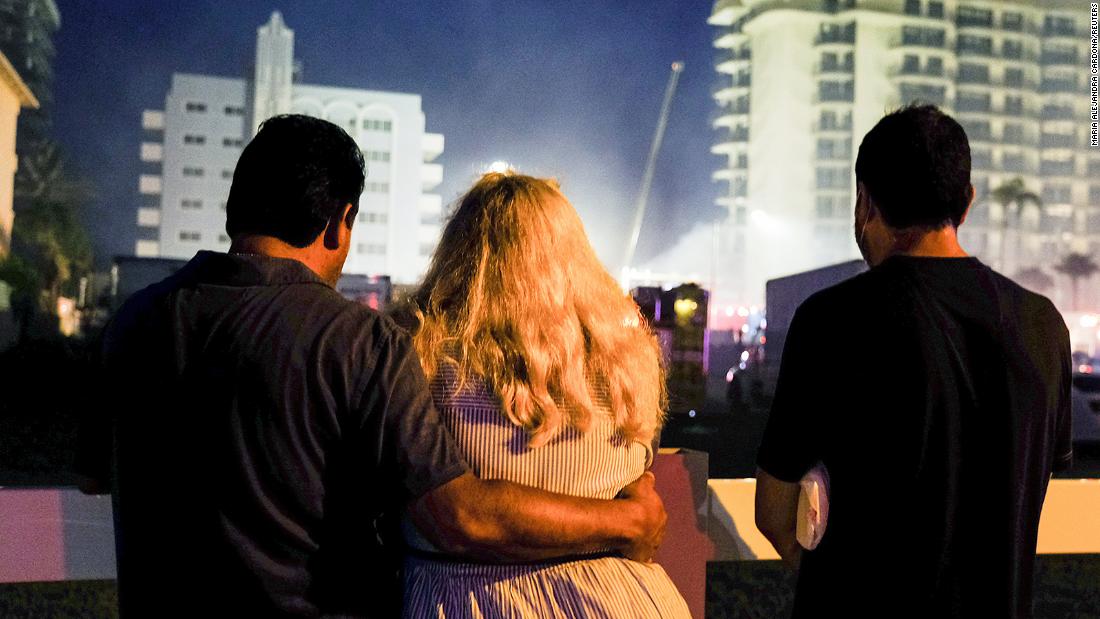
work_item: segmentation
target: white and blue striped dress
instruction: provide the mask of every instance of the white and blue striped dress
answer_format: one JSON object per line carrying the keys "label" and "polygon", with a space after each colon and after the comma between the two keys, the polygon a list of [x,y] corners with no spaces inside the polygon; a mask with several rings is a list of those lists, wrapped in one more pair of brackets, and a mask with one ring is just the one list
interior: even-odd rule
{"label": "white and blue striped dress", "polygon": [[[523,565],[484,565],[409,556],[405,564],[404,613],[406,617],[465,618],[690,618],[685,601],[663,569],[655,563],[645,564],[614,556],[599,556],[593,558]],[[546,445],[530,450],[526,431],[510,422],[500,409],[498,397],[481,381],[468,381],[462,392],[457,391],[458,380],[453,368],[440,370],[431,383],[433,400],[474,472],[483,479],[503,479],[553,492],[608,500],[643,473],[652,455],[649,446],[623,440],[606,406],[602,406],[607,415],[595,417],[586,433],[568,426]],[[406,539],[412,548],[430,553],[436,550],[406,521]],[[596,393],[599,402],[608,402],[606,394]]]}

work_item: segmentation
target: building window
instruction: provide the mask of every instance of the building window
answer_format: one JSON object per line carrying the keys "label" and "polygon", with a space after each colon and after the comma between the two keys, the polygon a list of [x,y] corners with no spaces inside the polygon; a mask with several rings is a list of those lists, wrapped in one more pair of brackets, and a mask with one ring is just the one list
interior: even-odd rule
{"label": "building window", "polygon": [[422,243],[420,246],[420,256],[430,256],[434,250],[436,246],[434,243]]}
{"label": "building window", "polygon": [[1023,124],[1006,124],[1004,128],[1003,139],[1006,142],[1014,144],[1022,144],[1025,140],[1025,133]]}
{"label": "building window", "polygon": [[1023,17],[1021,13],[1007,12],[1002,15],[1002,25],[1003,29],[1013,31],[1022,31],[1023,27]]}
{"label": "building window", "polygon": [[199,199],[181,199],[181,208],[187,210],[192,210],[201,209],[203,205],[203,201]]}
{"label": "building window", "polygon": [[1093,158],[1089,160],[1088,165],[1088,172],[1089,176],[1094,177],[1100,176],[1100,159]]}
{"label": "building window", "polygon": [[364,192],[373,193],[389,193],[389,182],[366,182],[364,185]]}
{"label": "building window", "polygon": [[225,137],[223,140],[223,147],[234,147],[238,148],[243,146],[243,139],[239,138]]}
{"label": "building window", "polygon": [[981,37],[969,35],[959,35],[957,43],[957,50],[959,53],[979,55],[992,56],[992,39],[989,37]]}
{"label": "building window", "polygon": [[201,239],[201,234],[196,231],[179,231],[179,240],[183,242],[199,242]]}
{"label": "building window", "polygon": [[389,132],[392,130],[392,122],[388,120],[369,119],[365,119],[363,123],[363,129],[368,131]]}
{"label": "building window", "polygon": [[971,162],[972,168],[981,169],[991,169],[993,166],[993,159],[991,151],[987,149],[974,149],[971,153]]}
{"label": "building window", "polygon": [[205,144],[205,136],[201,135],[192,134],[188,134],[184,136],[184,143],[194,145],[201,145]]}
{"label": "building window", "polygon": [[1016,153],[1003,155],[1001,168],[1006,172],[1023,173],[1029,173],[1029,167],[1025,158],[1022,154]]}
{"label": "building window", "polygon": [[908,54],[904,56],[902,66],[902,71],[907,74],[912,74],[919,73],[920,69],[920,58],[916,55]]}
{"label": "building window", "polygon": [[958,71],[958,81],[962,83],[976,83],[989,84],[989,65],[964,64],[960,64]]}
{"label": "building window", "polygon": [[1010,68],[1005,70],[1005,85],[1011,87],[1016,87],[1018,88],[1023,86],[1024,78],[1024,74],[1023,69],[1017,68]]}
{"label": "building window", "polygon": [[932,56],[927,59],[925,74],[933,76],[942,76],[944,72],[943,58],[938,56]]}
{"label": "building window", "polygon": [[992,27],[993,21],[992,11],[987,9],[980,9],[966,6],[962,6],[958,8],[956,16],[956,24],[960,27]]}
{"label": "building window", "polygon": [[828,219],[833,217],[833,196],[816,196],[816,214],[819,219]]}
{"label": "building window", "polygon": [[383,162],[390,162],[390,153],[387,151],[363,151],[363,156],[366,161]]}
{"label": "building window", "polygon": [[200,167],[184,167],[182,172],[184,176],[191,177],[204,177],[204,169]]}
{"label": "building window", "polygon": [[223,211],[225,211],[227,207],[227,205],[226,201],[222,201],[220,204],[220,209]]}
{"label": "building window", "polygon": [[937,0],[929,2],[928,7],[928,16],[932,18],[944,18],[944,2]]}
{"label": "building window", "polygon": [[1089,201],[1091,206],[1100,206],[1100,185],[1091,185],[1089,192]]}
{"label": "building window", "polygon": [[384,244],[376,243],[360,243],[357,248],[359,254],[380,255],[384,255],[386,252],[386,247]]}
{"label": "building window", "polygon": [[991,98],[989,94],[969,93],[959,93],[957,98],[956,107],[957,111],[962,112],[987,112],[991,111]]}
{"label": "building window", "polygon": [[387,213],[367,212],[362,212],[359,216],[359,220],[364,223],[377,224],[386,224],[388,219]]}
{"label": "building window", "polygon": [[818,189],[823,189],[848,188],[850,183],[850,175],[847,168],[822,167],[816,169],[816,185]]}
{"label": "building window", "polygon": [[196,102],[186,102],[185,107],[185,111],[191,113],[205,113],[207,109],[206,103]]}
{"label": "building window", "polygon": [[218,242],[222,244],[228,243],[230,242],[230,238],[225,234],[219,234],[218,237]]}
{"label": "building window", "polygon": [[231,116],[244,116],[245,112],[245,108],[238,106],[226,106],[224,109],[224,114]]}
{"label": "building window", "polygon": [[1057,204],[1062,204],[1071,202],[1071,187],[1067,184],[1047,184],[1043,189],[1041,196],[1044,203]]}
{"label": "building window", "polygon": [[1004,101],[1005,111],[1006,114],[1015,115],[1024,115],[1024,108],[1023,97],[1019,96],[1006,96]]}
{"label": "building window", "polygon": [[945,43],[946,38],[944,29],[925,28],[913,26],[903,26],[902,31],[902,44],[908,46],[918,46],[942,48]]}
{"label": "building window", "polygon": [[1023,56],[1023,43],[1016,40],[1004,40],[1002,47],[1002,57],[1009,59],[1021,59]]}
{"label": "building window", "polygon": [[906,0],[905,5],[905,13],[908,15],[912,15],[917,16],[921,15],[921,0]]}
{"label": "building window", "polygon": [[221,173],[222,179],[229,180],[233,179],[233,170],[229,169],[223,169]]}

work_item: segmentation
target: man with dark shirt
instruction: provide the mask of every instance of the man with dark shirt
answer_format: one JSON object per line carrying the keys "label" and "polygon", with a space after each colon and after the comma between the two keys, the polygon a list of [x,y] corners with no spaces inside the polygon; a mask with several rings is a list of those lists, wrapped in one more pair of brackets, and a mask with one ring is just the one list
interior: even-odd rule
{"label": "man with dark shirt", "polygon": [[650,559],[663,533],[664,512],[648,474],[612,501],[580,499],[473,476],[439,419],[409,337],[384,316],[344,299],[333,288],[346,258],[364,179],[363,157],[354,141],[334,124],[303,116],[284,116],[267,120],[239,160],[227,204],[227,230],[233,241],[229,255],[202,251],[173,277],[140,292],[125,303],[106,332],[103,349],[109,421],[91,427],[80,461],[90,492],[109,483],[115,497],[120,605],[123,617],[394,616],[400,591],[395,565],[378,541],[378,515],[408,507],[419,528],[444,550],[488,561],[533,560],[613,548],[641,561]]}
{"label": "man with dark shirt", "polygon": [[[810,297],[797,311],[788,332],[773,406],[758,457],[757,524],[787,562],[799,570],[794,616],[1030,617],[1037,528],[1049,476],[1070,462],[1070,358],[1067,328],[1050,300],[1027,291],[967,255],[955,237],[973,199],[968,141],[961,125],[932,106],[911,106],[885,116],[863,139],[857,158],[856,238],[870,271]],[[816,550],[804,552],[794,537],[800,478],[820,461],[830,475],[830,509],[825,534]]]}

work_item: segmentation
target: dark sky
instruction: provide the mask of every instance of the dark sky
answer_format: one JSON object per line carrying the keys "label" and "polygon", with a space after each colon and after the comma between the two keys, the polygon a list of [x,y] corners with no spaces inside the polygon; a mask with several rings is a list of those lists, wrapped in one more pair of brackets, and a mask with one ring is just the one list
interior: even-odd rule
{"label": "dark sky", "polygon": [[598,251],[611,268],[618,268],[672,60],[686,61],[658,165],[638,258],[651,256],[697,222],[716,218],[715,187],[709,178],[719,159],[709,154],[713,47],[714,30],[705,23],[712,5],[709,0],[463,1],[236,1],[58,0],[63,25],[57,36],[55,131],[75,169],[90,180],[98,195],[87,213],[100,258],[133,252],[142,109],[162,109],[173,71],[245,78],[254,56],[255,31],[277,8],[296,35],[296,57],[303,61],[305,83],[421,93],[429,131],[445,134],[443,198],[452,202],[486,164],[502,158],[528,173],[556,176],[579,211]]}

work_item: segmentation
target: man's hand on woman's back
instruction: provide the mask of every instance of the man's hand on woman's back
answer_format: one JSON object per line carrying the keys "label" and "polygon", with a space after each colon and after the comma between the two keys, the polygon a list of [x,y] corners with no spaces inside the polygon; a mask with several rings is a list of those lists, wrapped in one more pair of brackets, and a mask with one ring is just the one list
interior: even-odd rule
{"label": "man's hand on woman's back", "polygon": [[655,491],[655,476],[648,471],[620,492],[618,500],[627,501],[636,505],[639,513],[639,533],[632,543],[622,549],[623,555],[634,560],[644,562],[652,561],[664,537],[667,521],[667,515],[662,501]]}

